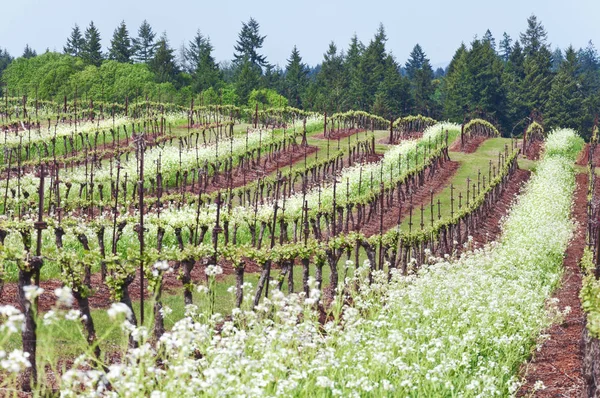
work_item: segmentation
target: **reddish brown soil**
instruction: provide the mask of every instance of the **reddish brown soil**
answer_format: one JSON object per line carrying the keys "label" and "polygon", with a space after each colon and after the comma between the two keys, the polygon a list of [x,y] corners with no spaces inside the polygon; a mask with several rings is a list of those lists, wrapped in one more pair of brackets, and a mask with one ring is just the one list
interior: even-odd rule
{"label": "reddish brown soil", "polygon": [[[585,166],[588,164],[589,160],[589,152],[590,144],[586,143],[583,149],[580,153],[576,164],[581,166]],[[596,165],[600,165],[600,151],[596,148],[593,155],[593,164]]]}
{"label": "reddish brown soil", "polygon": [[316,134],[318,135],[313,135],[312,138],[323,139],[337,140],[338,139],[346,138],[353,135],[366,131],[363,129],[349,128],[351,129],[345,129],[335,130],[329,133],[329,136],[327,137],[322,133]]}
{"label": "reddish brown soil", "polygon": [[488,243],[496,240],[500,235],[502,231],[502,225],[503,219],[508,213],[512,204],[524,185],[530,178],[531,172],[528,170],[517,169],[510,178],[510,180],[500,199],[494,206],[490,213],[479,223],[476,230],[472,235],[475,248],[483,246]]}
{"label": "reddish brown soil", "polygon": [[404,133],[400,138],[400,140],[395,141],[391,143],[390,144],[389,135],[385,137],[384,137],[377,140],[377,143],[389,145],[399,144],[400,142],[408,140],[416,140],[422,138],[423,134],[423,132],[411,132],[409,133]]}
{"label": "reddish brown soil", "polygon": [[[97,152],[97,159],[102,160],[109,159],[114,157],[115,149],[118,146],[120,153],[130,152],[135,151],[132,138],[128,138],[124,138],[115,142],[99,143],[96,148]],[[57,167],[60,169],[71,167],[71,160],[73,157],[69,155],[65,156],[61,155],[57,155]],[[146,146],[148,148],[154,147],[156,143],[152,135],[147,135]],[[35,166],[30,165],[28,166],[23,166],[22,169],[24,173],[29,173],[35,171]],[[2,171],[0,174],[0,179],[6,178],[7,174],[6,168],[7,164],[2,167]],[[166,135],[157,137],[167,140],[177,136],[169,135]],[[15,175],[17,168],[14,163],[11,167],[11,174]],[[93,151],[88,151],[88,158],[93,160],[94,153]],[[86,163],[78,161],[73,164],[77,167]],[[85,151],[80,150],[77,153],[78,155]]]}
{"label": "reddish brown soil", "polygon": [[[454,161],[446,161],[437,172],[434,178],[430,179],[412,195],[413,215],[413,221],[417,229],[420,221],[416,221],[420,216],[418,214],[421,204],[426,205],[427,210],[429,206],[431,191],[433,191],[434,195],[442,191],[448,184],[458,169],[460,164]],[[400,211],[400,207],[397,207],[397,201],[395,206],[391,209],[386,210],[385,216],[383,219],[383,231],[390,229],[398,224],[398,218]],[[380,233],[380,216],[373,216],[369,222],[364,224],[360,227],[360,231],[367,236],[371,236]],[[409,212],[407,204],[403,202],[402,213],[402,219],[408,216]],[[430,213],[426,210],[425,215]]]}
{"label": "reddish brown soil", "polygon": [[450,151],[457,152],[470,153],[474,153],[483,142],[487,140],[488,137],[481,136],[476,134],[475,136],[468,138],[463,147],[461,143],[460,139],[455,140],[455,141],[450,147]]}
{"label": "reddish brown soil", "polygon": [[528,148],[525,154],[525,157],[532,160],[538,160],[540,157],[542,150],[542,148],[543,142],[539,140],[534,140],[534,141],[529,144],[528,143]]}
{"label": "reddish brown soil", "polygon": [[[109,288],[101,282],[100,272],[92,275],[92,287],[94,291],[89,300],[91,308],[105,308],[110,306],[113,301],[110,296]],[[40,285],[45,291],[39,298],[39,310],[43,312],[47,311],[55,305],[56,298],[54,294],[54,290],[62,286],[62,280],[50,279],[51,280],[41,281]],[[18,306],[18,292],[16,283],[6,283],[4,289],[2,296],[0,296],[0,304]],[[163,284],[163,292],[167,293],[176,289],[182,288],[182,283],[177,278],[178,272],[175,271],[164,275]],[[140,288],[139,272],[137,272],[135,281],[129,286],[129,291],[131,298],[135,301],[141,299]],[[204,266],[197,263],[192,272],[192,280],[197,283],[205,280]],[[219,264],[223,269],[223,273],[219,278],[236,273],[234,269],[230,263],[219,262]],[[260,271],[260,267],[255,263],[247,262],[245,268],[246,272],[252,273]],[[150,295],[148,290],[147,281],[145,281],[144,290],[144,297],[149,297]]]}
{"label": "reddish brown soil", "polygon": [[[209,183],[206,189],[202,189],[204,193],[210,193],[220,189],[235,188],[243,186],[250,182],[254,181],[266,176],[278,169],[285,171],[290,165],[304,159],[305,153],[304,147],[298,146],[287,149],[279,155],[277,159],[273,159],[264,163],[264,160],[262,160],[259,167],[249,170],[243,171],[236,167],[233,172],[233,178],[231,182],[223,175],[219,176],[219,181]],[[318,151],[318,147],[312,146],[306,147],[306,157]],[[190,186],[187,190],[188,192],[192,191]],[[197,187],[194,192],[197,193],[198,189]],[[191,180],[188,182],[191,184]]]}
{"label": "reddish brown soil", "polygon": [[559,299],[559,303],[561,310],[567,306],[571,306],[571,311],[566,317],[563,323],[554,325],[544,333],[550,336],[543,344],[540,350],[534,353],[534,356],[524,369],[526,382],[518,392],[518,396],[531,396],[535,382],[542,381],[546,388],[535,392],[535,397],[578,397],[582,395],[584,381],[582,375],[583,354],[580,344],[583,329],[585,326],[584,315],[580,306],[579,293],[581,286],[581,275],[579,265],[585,247],[586,223],[586,200],[588,180],[587,175],[582,173],[577,175],[577,185],[575,193],[575,204],[571,215],[577,222],[577,230],[566,251],[563,264],[565,268],[561,286],[553,296]]}

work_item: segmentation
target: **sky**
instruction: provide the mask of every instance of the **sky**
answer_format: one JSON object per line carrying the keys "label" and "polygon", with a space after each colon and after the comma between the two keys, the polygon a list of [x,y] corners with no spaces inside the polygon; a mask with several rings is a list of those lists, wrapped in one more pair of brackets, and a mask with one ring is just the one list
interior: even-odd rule
{"label": "sky", "polygon": [[367,45],[382,22],[388,37],[386,47],[403,65],[416,42],[421,45],[434,67],[447,65],[461,42],[467,44],[490,29],[498,44],[504,31],[514,38],[527,29],[527,17],[534,13],[546,28],[552,48],[565,48],[571,44],[576,48],[585,47],[590,40],[600,49],[600,31],[597,20],[600,13],[600,0],[505,0],[492,2],[483,0],[423,1],[362,1],[354,0],[344,1],[308,0],[293,2],[265,0],[242,1],[220,0],[213,1],[149,0],[0,0],[0,48],[6,48],[14,56],[21,55],[26,43],[39,53],[47,49],[61,51],[74,25],[78,24],[83,30],[92,19],[100,31],[105,52],[115,28],[124,19],[131,36],[136,36],[139,25],[145,18],[158,34],[166,31],[171,46],[177,49],[192,39],[198,29],[205,35],[209,36],[214,47],[214,56],[219,61],[232,60],[233,48],[243,21],[253,17],[259,22],[261,34],[267,36],[262,50],[270,63],[285,67],[293,46],[297,45],[304,62],[312,66],[320,63],[330,42],[334,41],[339,49],[347,48],[350,38],[355,34]]}

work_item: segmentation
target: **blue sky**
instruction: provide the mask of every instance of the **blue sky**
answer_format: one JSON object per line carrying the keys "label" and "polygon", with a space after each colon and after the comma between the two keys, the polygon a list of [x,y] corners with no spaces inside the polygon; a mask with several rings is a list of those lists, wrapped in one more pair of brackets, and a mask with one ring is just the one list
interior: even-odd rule
{"label": "blue sky", "polygon": [[141,22],[146,18],[157,33],[166,31],[173,47],[178,48],[193,37],[198,28],[212,40],[217,61],[230,60],[233,54],[233,47],[242,23],[253,17],[261,24],[261,33],[267,36],[262,49],[269,62],[284,66],[293,46],[297,45],[301,55],[306,63],[313,65],[320,62],[329,42],[333,40],[340,48],[345,48],[354,32],[365,44],[372,38],[380,22],[384,24],[388,37],[387,47],[403,64],[415,43],[420,43],[434,66],[447,63],[461,42],[469,43],[476,35],[481,36],[490,28],[498,43],[504,30],[515,39],[526,28],[526,18],[534,12],[546,28],[551,46],[565,48],[571,43],[577,48],[586,46],[590,39],[600,49],[600,31],[598,24],[600,1],[565,0],[439,1],[347,1],[307,0],[300,2],[262,0],[249,1],[113,0],[88,1],[78,0],[0,0],[0,6],[3,16],[0,20],[0,47],[7,48],[12,55],[21,55],[26,42],[40,53],[47,49],[60,51],[75,22],[83,29],[93,20],[101,33],[105,50],[114,30],[121,20],[125,20],[131,35],[135,35]]}

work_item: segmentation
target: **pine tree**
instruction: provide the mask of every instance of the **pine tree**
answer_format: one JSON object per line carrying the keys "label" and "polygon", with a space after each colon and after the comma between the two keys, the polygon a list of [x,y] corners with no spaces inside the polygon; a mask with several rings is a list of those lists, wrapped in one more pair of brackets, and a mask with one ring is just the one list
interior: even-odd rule
{"label": "pine tree", "polygon": [[75,56],[79,56],[85,44],[85,40],[82,35],[81,31],[78,25],[76,23],[73,29],[70,36],[68,37],[66,46],[63,48],[63,52],[70,55]]}
{"label": "pine tree", "polygon": [[187,63],[188,70],[192,75],[193,80],[192,87],[194,92],[199,92],[217,85],[221,78],[219,69],[212,55],[213,48],[208,37],[204,37],[199,30],[193,40],[189,42],[189,46],[185,51],[185,59]]}
{"label": "pine tree", "polygon": [[538,22],[536,15],[532,15],[527,19],[528,27],[526,31],[520,35],[520,40],[523,46],[526,55],[532,55],[536,53],[541,49],[546,46],[547,37],[547,33],[541,22]]}
{"label": "pine tree", "polygon": [[525,56],[518,39],[514,45],[503,72],[502,80],[506,96],[507,104],[504,118],[504,130],[508,133],[518,133],[524,125],[530,112],[525,102],[523,91],[524,87],[523,82],[525,78]]}
{"label": "pine tree", "polygon": [[376,34],[364,51],[359,62],[356,79],[356,86],[360,109],[369,109],[374,102],[376,92],[383,78],[385,69],[385,60],[386,56],[385,45],[387,38],[383,25],[380,25]]}
{"label": "pine tree", "polygon": [[92,20],[85,32],[85,41],[80,54],[85,63],[89,65],[100,66],[103,59],[103,55],[101,49],[100,35]]}
{"label": "pine tree", "polygon": [[145,63],[149,63],[153,59],[155,51],[157,44],[154,40],[156,35],[153,31],[149,23],[145,19],[138,30],[138,37],[133,39],[134,58],[138,62]]}
{"label": "pine tree", "polygon": [[355,33],[352,38],[345,57],[343,67],[347,76],[348,82],[348,89],[347,108],[361,109],[361,95],[360,91],[361,83],[361,78],[359,69],[360,61],[365,50],[365,47],[363,43],[359,41],[357,36]]}
{"label": "pine tree", "polygon": [[500,43],[499,48],[500,46],[500,55],[502,60],[506,63],[508,60],[510,56],[512,49],[512,48],[511,44],[513,40],[512,39],[505,31],[503,34],[503,38]]}
{"label": "pine tree", "polygon": [[468,89],[468,79],[467,60],[468,52],[466,47],[463,42],[455,53],[447,69],[443,96],[444,112],[444,117],[451,120],[458,121],[462,121],[466,115],[467,111],[469,98]]}
{"label": "pine tree", "polygon": [[[8,50],[0,48],[0,78],[2,75],[2,73],[8,66],[13,60],[13,57],[9,54]],[[2,96],[3,95],[2,86],[1,84],[0,86],[0,96]]]}
{"label": "pine tree", "polygon": [[331,42],[326,53],[324,55],[320,70],[317,75],[315,83],[312,88],[314,92],[314,101],[317,109],[330,113],[338,112],[343,110],[347,101],[348,76],[347,72],[344,68],[344,59],[343,54],[338,54],[337,47],[334,42]]}
{"label": "pine tree", "polygon": [[600,59],[594,44],[590,41],[585,49],[580,49],[577,54],[580,66],[579,77],[582,86],[581,88],[584,98],[584,107],[585,111],[581,124],[578,129],[581,134],[587,137],[592,129],[595,117],[598,113],[598,109],[600,109]]}
{"label": "pine tree", "polygon": [[423,51],[421,46],[417,43],[414,47],[409,56],[409,58],[405,65],[405,72],[412,81],[417,70],[421,69],[423,65],[426,58],[425,54]]}
{"label": "pine tree", "polygon": [[489,29],[487,29],[482,39],[483,44],[484,43],[488,43],[493,50],[495,51],[496,49],[496,44],[495,39]]}
{"label": "pine tree", "polygon": [[433,111],[432,103],[431,99],[434,92],[434,88],[432,83],[433,79],[433,71],[429,61],[420,45],[417,43],[411,52],[408,60],[405,65],[405,70],[411,84],[412,92],[412,96],[416,112],[428,115]]}
{"label": "pine tree", "polygon": [[568,127],[576,129],[580,126],[585,111],[583,105],[584,96],[581,90],[581,83],[578,77],[578,72],[581,66],[578,59],[577,54],[573,47],[569,46],[565,52],[564,62],[560,66],[557,74],[553,81],[545,111],[547,116],[545,120],[547,128],[564,127]]}
{"label": "pine tree", "polygon": [[395,119],[410,112],[412,105],[412,100],[410,90],[410,84],[407,77],[401,77],[399,65],[391,55],[387,55],[385,61],[385,69],[383,79],[379,85],[371,112],[379,115],[387,119]]}
{"label": "pine tree", "polygon": [[158,83],[175,82],[179,71],[178,67],[175,61],[175,50],[170,47],[166,34],[164,32],[158,41],[157,40],[154,56],[149,63],[149,68],[155,75],[155,79]]}
{"label": "pine tree", "polygon": [[31,48],[27,43],[26,46],[22,55],[23,58],[29,59],[37,56],[37,55],[36,51]]}
{"label": "pine tree", "polygon": [[557,47],[552,53],[552,64],[551,71],[554,73],[558,72],[560,66],[564,60],[564,58],[563,53],[561,49]]}
{"label": "pine tree", "polygon": [[412,81],[412,85],[414,102],[416,112],[425,115],[432,115],[434,110],[432,98],[435,90],[433,84],[433,71],[430,62],[426,58],[420,70],[417,70]]}
{"label": "pine tree", "polygon": [[259,88],[260,83],[261,71],[259,66],[251,62],[249,58],[244,58],[237,61],[238,67],[237,65],[235,76],[235,90],[241,104],[247,104],[250,93],[255,89]]}
{"label": "pine tree", "polygon": [[120,25],[115,30],[111,42],[111,46],[109,50],[109,59],[124,63],[130,63],[133,52],[131,44],[131,40],[126,26],[123,20]]}
{"label": "pine tree", "polygon": [[238,39],[234,48],[236,52],[234,55],[234,62],[239,64],[245,62],[246,59],[254,65],[260,68],[266,67],[267,63],[265,56],[258,53],[258,50],[262,48],[264,40],[267,36],[260,36],[259,31],[260,25],[255,19],[251,18],[247,23],[242,22],[242,29],[238,35]]}
{"label": "pine tree", "polygon": [[543,26],[533,14],[528,20],[528,27],[525,33],[520,35],[523,46],[525,55],[524,68],[525,76],[522,82],[521,93],[524,102],[529,112],[542,110],[547,101],[552,82],[552,54],[549,49],[547,43],[547,34]]}
{"label": "pine tree", "polygon": [[468,53],[466,62],[468,77],[467,82],[469,103],[474,117],[482,117],[493,122],[497,122],[503,117],[506,102],[504,88],[502,84],[503,64],[497,55],[494,48],[489,40],[474,40],[471,44],[471,49]]}
{"label": "pine tree", "polygon": [[547,47],[542,47],[533,55],[526,56],[524,63],[525,78],[523,79],[521,91],[524,101],[530,112],[534,110],[541,111],[548,99],[552,83],[553,75],[551,71],[552,65],[552,55]]}
{"label": "pine tree", "polygon": [[281,94],[285,94],[285,84],[284,71],[278,66],[269,65],[266,66],[265,71],[261,78],[261,88],[269,88],[274,90]]}
{"label": "pine tree", "polygon": [[302,61],[300,54],[296,46],[294,46],[286,67],[285,74],[285,92],[289,102],[289,105],[298,108],[302,108],[303,97],[308,85],[308,68]]}

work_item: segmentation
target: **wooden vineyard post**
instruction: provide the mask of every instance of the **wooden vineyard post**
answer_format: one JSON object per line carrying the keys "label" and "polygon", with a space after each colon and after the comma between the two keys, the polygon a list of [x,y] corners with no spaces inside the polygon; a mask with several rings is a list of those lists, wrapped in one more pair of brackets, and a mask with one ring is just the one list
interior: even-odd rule
{"label": "wooden vineyard post", "polygon": [[256,103],[255,108],[254,125],[255,130],[258,126],[258,103]]}
{"label": "wooden vineyard post", "polygon": [[430,216],[431,226],[433,229],[434,221],[434,203],[433,199],[434,193],[433,195],[433,190],[430,190]]}
{"label": "wooden vineyard post", "polygon": [[470,181],[471,183],[470,177],[467,177],[467,188],[466,199],[466,203],[467,207],[469,206],[470,188]]}
{"label": "wooden vineyard post", "polygon": [[450,197],[451,195],[450,204],[451,208],[450,212],[451,218],[452,220],[454,216],[454,188],[452,183],[450,186]]}
{"label": "wooden vineyard post", "polygon": [[408,222],[409,230],[409,234],[413,233],[412,232],[412,224],[413,226],[412,219],[413,212],[412,195],[410,199],[409,212],[409,224]]}
{"label": "wooden vineyard post", "polygon": [[37,305],[38,301],[37,296],[32,303],[26,297],[24,288],[31,285],[31,278],[34,277],[36,286],[39,286],[40,270],[43,264],[41,256],[42,236],[42,231],[47,228],[47,224],[43,222],[44,198],[44,166],[40,164],[40,181],[38,193],[39,198],[38,205],[38,219],[33,228],[37,231],[36,252],[36,256],[29,260],[29,267],[19,270],[19,296],[25,318],[22,333],[23,351],[29,354],[30,367],[25,369],[22,381],[22,389],[26,392],[30,392],[32,388],[32,384],[36,386],[37,380],[37,364],[36,360],[37,342],[35,313],[37,313]]}
{"label": "wooden vineyard post", "polygon": [[383,180],[380,184],[380,219],[379,238],[380,236],[379,243],[379,269],[382,270],[384,266],[383,261],[383,238],[382,240],[383,233],[383,229],[384,207],[384,185]]}
{"label": "wooden vineyard post", "polygon": [[139,268],[140,278],[140,325],[144,325],[144,263],[143,259],[145,247],[144,243],[144,186],[143,188],[144,180],[144,157],[145,145],[143,132],[141,131],[138,139],[139,169],[138,193],[139,203],[139,229],[138,234],[140,245],[140,264]]}

